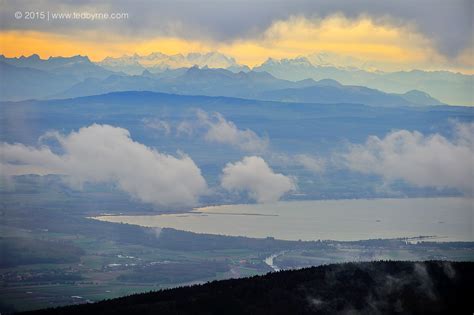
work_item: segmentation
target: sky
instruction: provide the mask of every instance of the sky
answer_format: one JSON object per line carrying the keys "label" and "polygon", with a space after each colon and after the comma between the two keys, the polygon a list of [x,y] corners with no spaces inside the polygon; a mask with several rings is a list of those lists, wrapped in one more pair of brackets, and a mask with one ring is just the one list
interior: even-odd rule
{"label": "sky", "polygon": [[[217,51],[235,58],[239,63],[251,66],[259,65],[268,58],[292,58],[325,52],[333,53],[342,57],[349,56],[375,64],[378,70],[386,71],[419,69],[430,70],[449,70],[473,74],[473,59],[474,45],[472,15],[472,0],[441,1],[437,0],[405,0],[393,1],[359,0],[350,1],[334,0],[286,0],[264,0],[256,1],[218,0],[98,1],[85,0],[73,1],[40,0],[36,1],[17,1],[1,0],[0,29],[0,53],[10,57],[36,53],[43,57],[56,56],[87,55],[94,61],[99,61],[108,56],[116,57],[126,54],[145,55],[154,52],[163,52],[168,54]],[[91,18],[85,19],[85,12],[90,17],[96,14],[106,14],[120,13],[125,15],[118,19]],[[56,18],[61,13],[78,13],[82,18]]]}

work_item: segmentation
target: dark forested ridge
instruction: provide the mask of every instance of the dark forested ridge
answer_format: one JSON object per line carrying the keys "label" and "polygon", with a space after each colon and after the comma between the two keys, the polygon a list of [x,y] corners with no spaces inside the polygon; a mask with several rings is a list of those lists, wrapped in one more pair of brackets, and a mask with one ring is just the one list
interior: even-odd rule
{"label": "dark forested ridge", "polygon": [[445,262],[439,261],[407,262],[382,261],[378,262],[335,264],[290,271],[286,271],[248,278],[209,282],[205,284],[134,295],[92,304],[86,304],[32,312],[27,314],[222,314],[332,314],[336,313],[365,314],[472,314],[474,307],[471,296],[474,279],[474,262]]}

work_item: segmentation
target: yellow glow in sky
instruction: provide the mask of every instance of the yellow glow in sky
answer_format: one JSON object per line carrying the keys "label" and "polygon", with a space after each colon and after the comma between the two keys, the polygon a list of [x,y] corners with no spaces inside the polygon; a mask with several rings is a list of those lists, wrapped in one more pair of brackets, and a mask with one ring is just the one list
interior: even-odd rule
{"label": "yellow glow in sky", "polygon": [[473,61],[469,52],[464,52],[455,60],[449,60],[437,52],[432,42],[410,27],[395,27],[388,24],[378,25],[369,18],[363,18],[353,21],[341,16],[334,16],[321,20],[310,20],[300,17],[293,17],[287,20],[275,22],[266,30],[254,38],[224,43],[210,41],[188,40],[174,37],[138,38],[127,37],[115,34],[80,33],[68,35],[36,32],[10,31],[0,32],[0,53],[10,57],[36,53],[45,58],[51,56],[87,55],[92,61],[99,61],[108,56],[117,57],[126,54],[137,54],[144,55],[154,52],[160,52],[168,54],[217,51],[233,57],[240,63],[252,66],[260,64],[270,57],[278,59],[291,58],[322,52],[330,52],[346,56],[350,56],[373,63],[380,69],[388,71],[403,69],[407,70],[416,68],[429,70],[442,69],[472,73]]}

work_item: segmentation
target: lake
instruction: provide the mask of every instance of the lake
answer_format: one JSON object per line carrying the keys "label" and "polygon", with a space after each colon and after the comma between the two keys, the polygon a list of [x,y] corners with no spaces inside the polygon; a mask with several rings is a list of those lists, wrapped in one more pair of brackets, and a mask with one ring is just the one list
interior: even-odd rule
{"label": "lake", "polygon": [[100,216],[93,219],[111,222],[132,224],[149,227],[172,228],[191,232],[260,238],[271,237],[286,240],[359,240],[379,238],[407,238],[421,236],[434,236],[435,241],[474,241],[473,228],[474,199],[464,198],[405,198],[407,199],[333,200],[301,201],[284,201],[271,204],[248,204],[226,205],[197,208],[190,212],[177,214],[118,216]]}

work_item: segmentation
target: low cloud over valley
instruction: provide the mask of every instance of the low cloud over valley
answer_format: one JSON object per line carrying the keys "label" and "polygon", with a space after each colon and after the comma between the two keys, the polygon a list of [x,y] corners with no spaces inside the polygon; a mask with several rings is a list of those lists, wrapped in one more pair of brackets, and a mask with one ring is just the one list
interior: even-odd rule
{"label": "low cloud over valley", "polygon": [[183,155],[177,157],[161,153],[154,149],[132,140],[128,130],[108,125],[99,125],[95,124],[80,129],[67,135],[62,135],[56,132],[49,133],[42,138],[51,138],[59,143],[62,154],[56,153],[49,146],[34,147],[17,144],[2,143],[0,148],[2,153],[0,160],[3,174],[9,175],[36,174],[42,175],[49,174],[61,174],[73,187],[80,188],[86,182],[115,184],[118,188],[141,201],[163,206],[192,205],[196,203],[200,195],[206,192],[207,186],[200,170],[189,156]]}

